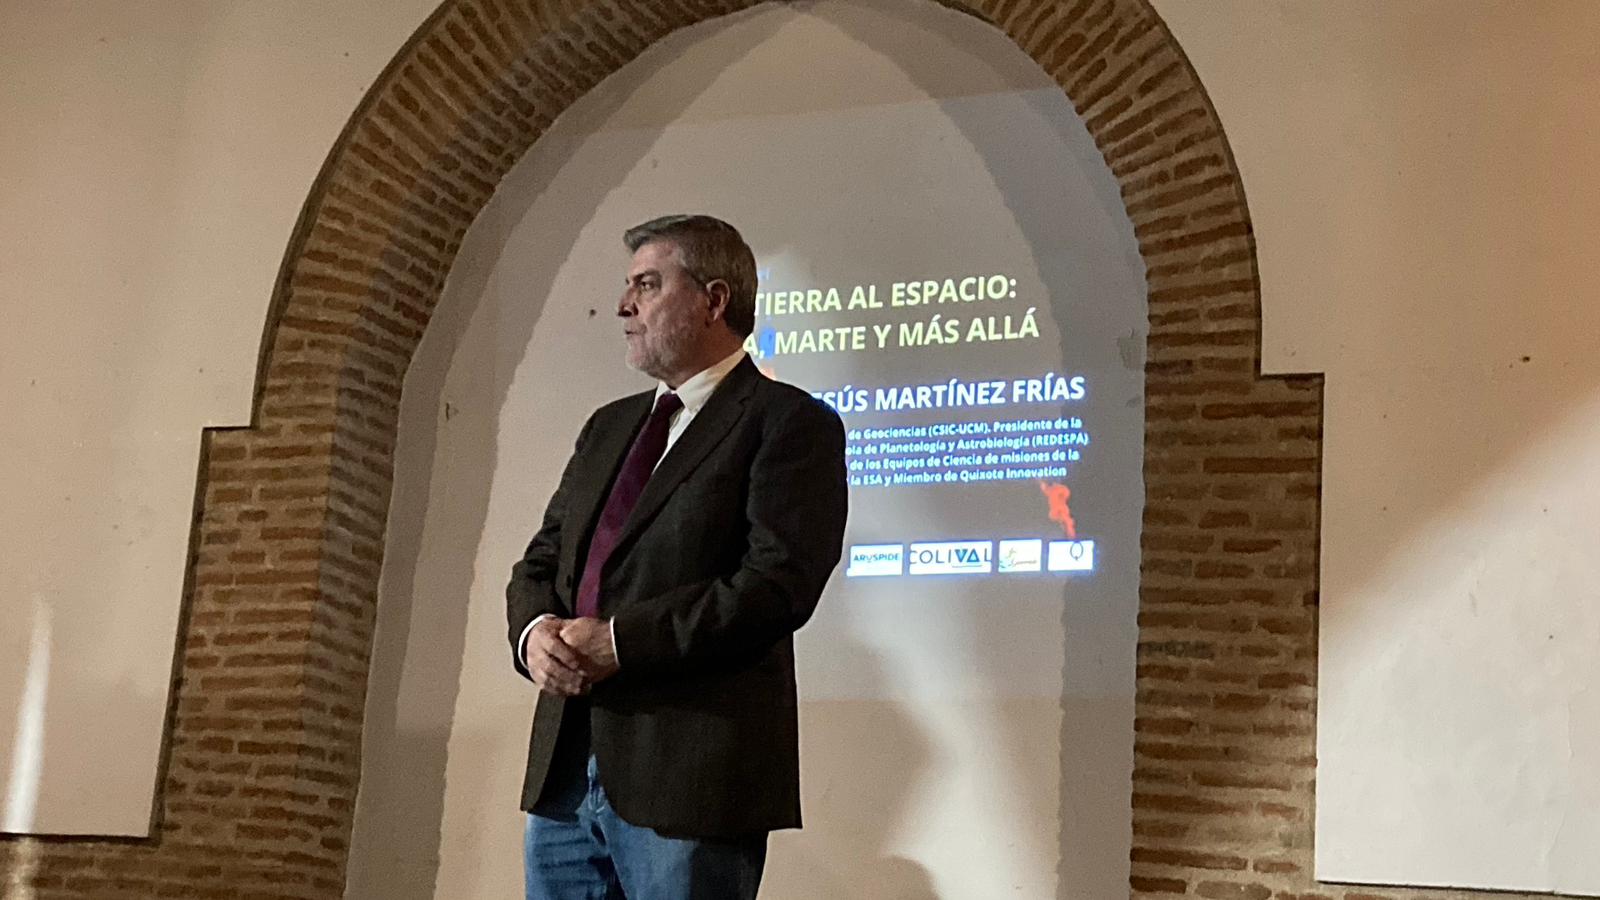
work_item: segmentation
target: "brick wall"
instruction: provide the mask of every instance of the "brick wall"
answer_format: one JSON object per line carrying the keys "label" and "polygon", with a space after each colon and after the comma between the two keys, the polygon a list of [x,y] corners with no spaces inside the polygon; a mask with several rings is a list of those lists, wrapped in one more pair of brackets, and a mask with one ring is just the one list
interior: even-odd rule
{"label": "brick wall", "polygon": [[[567,105],[669,31],[753,5],[746,0],[450,0],[422,26],[362,101],[315,183],[285,258],[264,335],[252,427],[206,433],[156,835],[148,841],[4,839],[0,851],[8,889],[37,898],[341,898],[359,764],[359,744],[401,382],[465,230],[509,168]],[[1132,896],[1298,900],[1470,896],[1465,894],[1349,891],[1311,881],[1321,380],[1263,379],[1258,376],[1259,294],[1250,226],[1238,176],[1213,109],[1179,49],[1144,0],[947,0],[995,22],[1063,85],[1118,178],[1148,266],[1150,311],[1145,478],[1147,483],[1139,653]]]}

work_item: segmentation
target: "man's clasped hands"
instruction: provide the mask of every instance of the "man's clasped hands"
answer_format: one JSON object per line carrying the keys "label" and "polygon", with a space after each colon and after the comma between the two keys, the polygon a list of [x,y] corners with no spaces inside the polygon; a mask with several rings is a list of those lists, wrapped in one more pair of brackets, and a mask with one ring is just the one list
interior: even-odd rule
{"label": "man's clasped hands", "polygon": [[524,655],[532,679],[542,691],[563,696],[576,696],[586,694],[594,684],[615,674],[619,668],[609,621],[588,617],[568,619],[546,616],[533,625],[526,637]]}

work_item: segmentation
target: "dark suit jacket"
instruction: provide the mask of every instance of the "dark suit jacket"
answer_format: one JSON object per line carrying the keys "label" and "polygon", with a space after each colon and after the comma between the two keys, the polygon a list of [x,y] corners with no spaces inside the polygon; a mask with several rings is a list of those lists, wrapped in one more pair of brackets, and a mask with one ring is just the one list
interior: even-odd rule
{"label": "dark suit jacket", "polygon": [[[795,387],[769,380],[746,358],[728,374],[660,462],[633,510],[601,575],[600,613],[612,619],[621,671],[595,686],[586,704],[587,724],[566,715],[568,736],[584,724],[609,801],[625,820],[674,835],[714,837],[800,826],[797,710],[792,633],[810,618],[827,579],[840,558],[847,503],[843,426],[831,409]],[[571,617],[589,538],[621,462],[654,402],[648,391],[603,406],[586,422],[538,532],[515,567],[507,592],[508,632],[515,667],[526,677],[516,645],[525,627],[542,613]],[[566,703],[546,693],[537,704],[522,799],[523,809],[535,807],[551,766]]]}

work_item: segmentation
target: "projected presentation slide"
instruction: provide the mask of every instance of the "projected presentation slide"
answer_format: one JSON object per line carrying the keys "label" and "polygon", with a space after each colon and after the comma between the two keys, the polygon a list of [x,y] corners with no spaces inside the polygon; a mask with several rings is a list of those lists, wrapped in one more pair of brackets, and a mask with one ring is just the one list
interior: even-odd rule
{"label": "projected presentation slide", "polygon": [[1049,287],[1027,273],[987,270],[953,265],[871,281],[808,283],[774,264],[761,267],[756,330],[745,347],[767,374],[804,387],[837,411],[845,422],[852,517],[844,574],[848,579],[993,576],[1091,578],[1101,548],[1094,488],[1099,374],[1084,367],[1102,354],[1075,356],[1059,309],[1071,312],[1071,284]]}

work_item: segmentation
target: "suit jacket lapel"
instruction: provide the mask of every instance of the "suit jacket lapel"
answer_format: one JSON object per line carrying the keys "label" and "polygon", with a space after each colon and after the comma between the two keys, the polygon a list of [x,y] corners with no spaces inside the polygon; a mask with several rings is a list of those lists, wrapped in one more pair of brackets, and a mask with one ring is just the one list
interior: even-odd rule
{"label": "suit jacket lapel", "polygon": [[630,399],[609,422],[596,422],[596,433],[584,451],[583,475],[570,501],[566,524],[573,529],[571,539],[566,542],[566,571],[575,572],[579,551],[588,541],[613,482],[635,437],[654,402],[653,392],[644,392]]}
{"label": "suit jacket lapel", "polygon": [[747,356],[729,373],[689,424],[684,432],[668,450],[648,481],[624,525],[616,545],[618,550],[651,519],[678,486],[725,436],[743,414],[750,392],[762,376]]}

